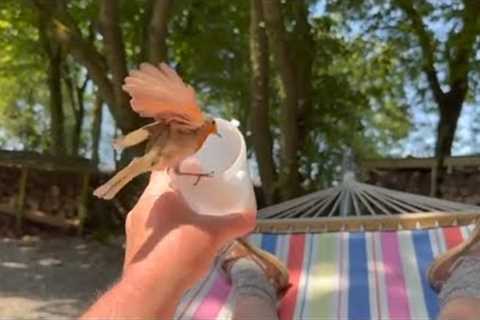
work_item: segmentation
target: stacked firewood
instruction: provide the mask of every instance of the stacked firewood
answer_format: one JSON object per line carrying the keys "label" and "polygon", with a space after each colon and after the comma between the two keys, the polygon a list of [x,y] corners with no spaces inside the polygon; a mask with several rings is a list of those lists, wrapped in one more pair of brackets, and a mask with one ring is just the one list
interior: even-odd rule
{"label": "stacked firewood", "polygon": [[[77,204],[81,186],[81,176],[75,174],[59,172],[45,171],[30,169],[28,172],[28,176],[26,194],[26,198],[24,204],[24,209],[28,210],[41,211],[56,216],[60,216],[66,218],[74,218],[77,214]],[[1,168],[0,173],[0,204],[12,207],[15,205],[19,187],[20,169],[14,168]]]}
{"label": "stacked firewood", "polygon": [[[24,203],[24,209],[27,210],[39,211],[45,214],[69,219],[78,217],[78,210],[79,198],[81,194],[83,175],[78,173],[62,171],[53,171],[29,169],[28,174],[26,192],[26,197]],[[108,180],[113,173],[94,172],[96,173],[90,173],[89,186],[87,196],[88,214],[95,210],[110,211],[118,211],[116,212],[110,212],[120,217],[125,215],[128,211],[135,203],[141,193],[142,187],[144,185],[146,176],[137,180],[129,185],[129,187],[121,191],[113,201],[106,201],[95,198],[92,193],[95,188]],[[22,169],[10,167],[0,167],[0,206],[14,208],[19,191],[19,182]]]}
{"label": "stacked firewood", "polygon": [[[430,196],[431,170],[409,169],[403,169],[401,170],[377,170],[368,172],[367,183],[368,183],[392,189]],[[472,204],[476,205],[480,205],[480,190],[478,187],[480,184],[480,170],[475,167],[464,167],[462,168],[456,168],[448,170],[443,184],[440,189],[442,197],[448,200]]]}
{"label": "stacked firewood", "polygon": [[5,205],[12,207],[15,205],[15,198],[18,190],[18,186],[20,175],[20,170],[16,169],[4,168],[0,168],[0,204]]}

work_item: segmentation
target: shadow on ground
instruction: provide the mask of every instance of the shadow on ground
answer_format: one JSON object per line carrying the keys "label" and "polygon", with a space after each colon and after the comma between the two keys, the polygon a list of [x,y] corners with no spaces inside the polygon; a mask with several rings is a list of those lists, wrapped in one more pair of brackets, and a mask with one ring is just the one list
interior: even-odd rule
{"label": "shadow on ground", "polygon": [[0,239],[0,319],[16,319],[20,318],[43,319],[49,319],[74,318],[93,302],[97,296],[111,286],[119,278],[123,256],[123,249],[119,243],[107,245],[72,237],[63,237],[32,241],[5,239]]}

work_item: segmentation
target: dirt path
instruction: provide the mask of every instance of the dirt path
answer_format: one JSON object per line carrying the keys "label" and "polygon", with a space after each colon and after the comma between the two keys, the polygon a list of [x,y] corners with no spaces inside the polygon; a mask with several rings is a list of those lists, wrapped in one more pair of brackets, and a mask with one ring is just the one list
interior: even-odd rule
{"label": "dirt path", "polygon": [[74,238],[63,237],[31,241],[0,239],[0,319],[71,319],[77,316],[102,292],[118,279],[120,273],[123,251],[120,245],[103,245],[97,242]]}

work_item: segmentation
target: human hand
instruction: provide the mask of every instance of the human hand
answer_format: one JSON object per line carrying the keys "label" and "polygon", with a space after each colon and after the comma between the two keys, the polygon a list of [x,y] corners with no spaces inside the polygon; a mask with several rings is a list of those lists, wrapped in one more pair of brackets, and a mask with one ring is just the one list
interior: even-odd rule
{"label": "human hand", "polygon": [[249,212],[232,214],[225,216],[210,216],[198,215],[190,209],[180,195],[169,187],[169,178],[165,172],[152,172],[149,184],[135,206],[127,216],[126,227],[126,249],[122,279],[101,297],[83,314],[82,319],[113,319],[122,318],[149,319],[153,318],[172,319],[177,304],[184,292],[204,275],[212,263],[219,249],[230,241],[251,231],[255,225],[255,212]]}
{"label": "human hand", "polygon": [[181,195],[170,188],[168,175],[164,172],[153,172],[149,184],[136,205],[128,215],[126,223],[126,248],[124,266],[124,274],[131,272],[143,273],[154,281],[159,277],[163,279],[167,273],[170,278],[170,284],[188,288],[201,278],[208,270],[219,250],[230,241],[246,234],[255,227],[255,212],[236,213],[223,216],[213,216],[199,215],[192,211],[185,202]]}

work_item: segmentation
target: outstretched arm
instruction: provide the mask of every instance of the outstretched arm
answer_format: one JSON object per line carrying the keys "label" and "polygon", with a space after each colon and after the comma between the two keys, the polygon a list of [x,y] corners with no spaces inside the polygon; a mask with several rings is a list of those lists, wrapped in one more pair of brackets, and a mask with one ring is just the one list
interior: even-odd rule
{"label": "outstretched arm", "polygon": [[232,240],[245,234],[252,230],[255,224],[255,212],[232,214],[225,216],[211,216],[197,215],[187,206],[180,195],[169,188],[168,176],[163,172],[153,172],[149,184],[136,205],[128,215],[126,225],[126,247],[123,276],[119,282],[105,294],[83,315],[82,319],[149,318],[171,319],[175,311],[176,305],[185,291],[196,283],[209,269],[219,249]]}

